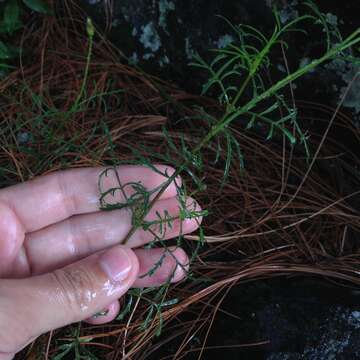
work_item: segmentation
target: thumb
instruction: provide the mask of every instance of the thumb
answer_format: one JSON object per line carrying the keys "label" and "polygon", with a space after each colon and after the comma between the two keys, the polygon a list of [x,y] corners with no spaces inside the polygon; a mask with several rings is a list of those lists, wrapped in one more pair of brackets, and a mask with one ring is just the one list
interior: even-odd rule
{"label": "thumb", "polygon": [[[138,277],[139,267],[137,258],[132,250],[121,246],[116,247],[94,255],[51,273],[26,279],[14,280],[0,280],[0,336],[0,353],[7,353],[16,352],[34,338],[45,332],[76,322],[86,319],[100,311],[113,301],[124,295]],[[5,324],[6,328],[2,328]]]}

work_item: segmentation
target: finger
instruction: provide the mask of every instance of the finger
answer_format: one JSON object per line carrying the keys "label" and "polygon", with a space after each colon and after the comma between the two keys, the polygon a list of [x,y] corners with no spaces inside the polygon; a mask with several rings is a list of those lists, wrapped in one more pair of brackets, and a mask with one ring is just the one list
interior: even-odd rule
{"label": "finger", "polygon": [[102,311],[94,315],[90,318],[89,318],[85,321],[90,324],[95,325],[105,324],[110,322],[114,320],[118,315],[120,308],[120,306],[119,301],[114,301]]}
{"label": "finger", "polygon": [[20,347],[25,346],[30,339],[48,331],[76,322],[84,320],[103,309],[110,303],[121,297],[133,284],[138,276],[139,266],[137,258],[132,250],[121,246],[117,246],[104,252],[93,255],[76,263],[50,273],[26,279],[16,280],[0,280],[0,296],[1,308],[9,317],[15,319],[7,325],[7,334],[0,334],[5,339],[3,352],[16,352]]}
{"label": "finger", "polygon": [[25,235],[24,230],[16,215],[12,209],[5,204],[0,202],[0,277],[7,275],[9,273],[11,264],[12,264],[20,248],[23,243]]}
{"label": "finger", "polygon": [[140,275],[134,283],[133,287],[143,288],[144,287],[154,287],[162,285],[168,282],[174,283],[180,281],[185,277],[189,267],[189,260],[187,255],[183,249],[174,247],[170,247],[165,249],[160,248],[154,249],[139,249],[135,251],[136,255],[138,258],[140,266],[139,273]]}
{"label": "finger", "polygon": [[[154,287],[162,285],[168,282],[174,283],[184,279],[189,267],[189,259],[185,252],[179,248],[171,247],[167,249],[143,249],[135,250],[135,253],[138,258],[140,266],[139,273],[140,275],[132,286],[141,288],[146,287]],[[91,324],[104,324],[113,321],[118,315],[120,306],[118,301],[111,304],[101,312],[96,314],[85,321]]]}
{"label": "finger", "polygon": [[[101,184],[102,192],[131,183],[140,183],[148,190],[155,189],[167,180],[170,175],[174,173],[174,169],[159,165],[155,167],[163,174],[161,174],[148,167],[134,166],[121,166],[117,168],[117,173],[113,170],[104,174],[104,168],[95,168],[75,169],[57,172],[25,183],[6,188],[0,191],[0,200],[9,206],[18,217],[26,232],[32,232],[65,219],[73,215],[93,212],[99,210],[99,201],[100,193],[98,184]],[[116,191],[113,197],[109,194],[105,199],[109,202],[124,202],[124,195],[122,191]],[[176,196],[176,186],[173,182],[162,195],[162,199]],[[125,186],[124,190],[127,196],[131,195],[134,191],[131,186]],[[181,179],[176,179],[178,184]]]}
{"label": "finger", "polygon": [[[69,219],[36,232],[28,234],[24,244],[29,263],[33,274],[39,274],[65,265],[96,252],[119,243],[123,240],[131,228],[132,224],[131,213],[127,209],[108,212],[99,212],[86,215],[80,215]],[[181,222],[179,218],[179,201],[175,198],[160,200],[155,204],[146,217],[147,222],[159,220],[158,215],[165,217],[165,213],[174,220],[170,224],[164,224],[161,228],[158,224],[151,227],[152,232],[141,229],[137,230],[128,241],[126,245],[130,247],[138,247],[154,240],[154,234],[165,240],[176,237],[181,234],[187,234],[196,230],[201,222],[201,218],[186,219]],[[200,207],[193,199],[189,198],[187,204],[189,210],[200,211]]]}

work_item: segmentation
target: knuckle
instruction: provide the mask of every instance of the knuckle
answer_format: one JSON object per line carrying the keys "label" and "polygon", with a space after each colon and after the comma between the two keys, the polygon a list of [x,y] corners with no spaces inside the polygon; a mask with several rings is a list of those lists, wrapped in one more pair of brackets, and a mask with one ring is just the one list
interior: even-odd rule
{"label": "knuckle", "polygon": [[78,316],[79,312],[86,311],[96,296],[96,280],[94,275],[84,267],[67,267],[53,272],[53,277],[57,287],[58,287],[61,300],[69,309],[74,314],[75,318]]}
{"label": "knuckle", "polygon": [[58,187],[62,205],[64,209],[65,217],[69,217],[76,213],[77,209],[76,198],[73,194],[70,187],[69,188],[68,179],[68,172],[64,171],[60,171],[48,176],[53,176],[55,180],[57,183],[57,187]]}

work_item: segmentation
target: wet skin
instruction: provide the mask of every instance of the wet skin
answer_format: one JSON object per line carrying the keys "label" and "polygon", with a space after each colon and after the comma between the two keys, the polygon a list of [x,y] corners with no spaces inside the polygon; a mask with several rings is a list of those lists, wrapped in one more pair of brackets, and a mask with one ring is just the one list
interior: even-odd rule
{"label": "wet skin", "polygon": [[[0,360],[7,360],[42,333],[75,322],[84,320],[94,324],[102,324],[113,320],[118,314],[120,307],[118,299],[132,287],[149,287],[158,286],[169,280],[176,282],[184,278],[189,259],[181,248],[170,248],[160,268],[151,276],[144,276],[164,254],[164,248],[145,249],[138,248],[154,240],[152,234],[141,229],[136,231],[125,245],[118,245],[131,228],[131,213],[126,209],[104,212],[99,212],[99,196],[98,181],[102,168],[88,168],[64,171],[41,177],[31,181],[0,190]],[[117,169],[122,184],[139,181],[146,189],[153,189],[164,183],[166,177],[148,168],[136,166],[122,166]],[[162,194],[146,217],[149,221],[157,219],[157,213],[169,212],[175,219],[179,213],[176,186],[173,182]],[[169,239],[196,230],[201,219],[189,219],[180,224],[179,220],[173,220],[173,226],[168,228],[164,238]],[[116,187],[118,182],[114,173],[104,178],[103,188]],[[157,166],[161,171],[171,175],[174,169]],[[201,209],[193,199],[187,199],[188,203],[197,210]],[[117,192],[113,201],[123,201],[124,194]],[[176,185],[180,184],[182,179],[176,178]],[[93,316],[101,311],[102,316]],[[160,231],[155,227],[153,231]]]}

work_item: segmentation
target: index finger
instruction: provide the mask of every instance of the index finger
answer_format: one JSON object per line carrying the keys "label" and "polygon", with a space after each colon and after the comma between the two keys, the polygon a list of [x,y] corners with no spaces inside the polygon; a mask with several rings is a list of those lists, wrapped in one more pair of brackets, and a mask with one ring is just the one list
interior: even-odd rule
{"label": "index finger", "polygon": [[[105,168],[85,168],[61,171],[35,179],[25,183],[16,185],[0,190],[0,201],[8,205],[16,215],[26,232],[32,232],[63,220],[74,215],[89,213],[99,210],[99,201],[100,193],[98,184],[100,175],[104,172]],[[102,188],[106,190],[132,183],[140,183],[146,190],[153,190],[162,185],[175,172],[173,168],[161,165],[156,166],[157,171],[149,167],[141,166],[127,165],[118,167],[114,170],[102,175]],[[117,191],[112,194],[112,201],[119,202],[124,202],[126,197],[135,191],[131,186],[125,186],[122,191]],[[161,199],[177,196],[176,186],[180,184],[180,179],[176,178],[176,185],[173,181],[162,194]]]}

